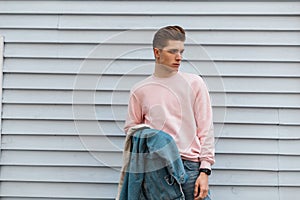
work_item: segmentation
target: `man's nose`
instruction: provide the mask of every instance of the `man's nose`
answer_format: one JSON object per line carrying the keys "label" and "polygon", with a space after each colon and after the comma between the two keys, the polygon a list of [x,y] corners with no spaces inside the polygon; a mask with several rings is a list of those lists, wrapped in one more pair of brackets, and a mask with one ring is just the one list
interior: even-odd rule
{"label": "man's nose", "polygon": [[176,55],[175,59],[178,60],[182,60],[182,56],[183,57],[181,53],[179,51]]}

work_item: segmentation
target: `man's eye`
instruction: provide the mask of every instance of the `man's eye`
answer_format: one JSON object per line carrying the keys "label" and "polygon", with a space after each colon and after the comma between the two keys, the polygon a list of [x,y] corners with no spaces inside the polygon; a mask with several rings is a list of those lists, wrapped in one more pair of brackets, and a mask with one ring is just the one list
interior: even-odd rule
{"label": "man's eye", "polygon": [[178,52],[178,50],[170,50],[168,51],[172,54],[177,54]]}
{"label": "man's eye", "polygon": [[184,51],[181,51],[174,49],[172,49],[167,51],[171,54],[178,54],[180,52],[181,56],[182,55]]}

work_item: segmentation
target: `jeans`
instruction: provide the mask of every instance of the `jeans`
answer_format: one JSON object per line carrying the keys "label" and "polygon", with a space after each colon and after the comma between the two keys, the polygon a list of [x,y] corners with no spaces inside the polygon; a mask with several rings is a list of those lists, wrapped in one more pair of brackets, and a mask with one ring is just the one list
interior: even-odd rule
{"label": "jeans", "polygon": [[[185,196],[185,200],[194,200],[194,190],[196,179],[197,179],[199,175],[199,171],[200,163],[198,162],[194,162],[186,160],[183,160],[183,164],[186,172],[189,177],[186,183],[182,184],[182,186],[183,192]],[[207,197],[202,200],[211,200],[210,194],[210,190]]]}

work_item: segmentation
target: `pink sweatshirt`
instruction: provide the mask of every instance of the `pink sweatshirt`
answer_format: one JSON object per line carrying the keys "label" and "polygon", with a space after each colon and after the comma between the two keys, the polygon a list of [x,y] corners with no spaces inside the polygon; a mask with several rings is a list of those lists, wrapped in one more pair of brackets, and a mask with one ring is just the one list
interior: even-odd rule
{"label": "pink sweatshirt", "polygon": [[167,78],[159,78],[152,75],[144,80],[136,84],[131,90],[128,108],[128,115],[125,124],[125,133],[129,128],[138,124],[145,124],[149,125],[153,128],[169,133],[174,139],[177,145],[179,151],[183,159],[192,161],[201,162],[200,168],[211,168],[211,165],[214,164],[214,140],[212,114],[212,110],[208,90],[203,80],[200,76],[187,73],[179,72],[172,76]]}

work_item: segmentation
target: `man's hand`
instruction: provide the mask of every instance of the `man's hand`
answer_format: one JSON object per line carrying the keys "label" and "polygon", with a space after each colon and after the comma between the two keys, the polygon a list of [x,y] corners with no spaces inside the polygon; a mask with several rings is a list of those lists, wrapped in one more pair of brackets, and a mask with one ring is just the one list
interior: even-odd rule
{"label": "man's hand", "polygon": [[197,200],[201,200],[205,198],[208,194],[209,185],[208,184],[208,175],[204,173],[200,173],[200,174],[197,179],[195,183],[194,195],[194,199]]}

